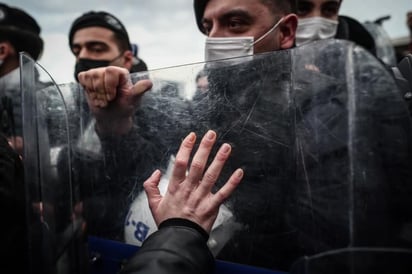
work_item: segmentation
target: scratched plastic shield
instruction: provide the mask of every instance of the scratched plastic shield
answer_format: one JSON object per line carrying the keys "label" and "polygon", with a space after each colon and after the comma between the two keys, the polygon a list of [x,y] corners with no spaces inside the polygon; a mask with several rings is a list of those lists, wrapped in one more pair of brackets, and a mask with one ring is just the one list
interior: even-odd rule
{"label": "scratched plastic shield", "polygon": [[26,192],[28,235],[28,249],[30,273],[87,273],[87,250],[83,226],[84,222],[80,212],[78,191],[73,183],[70,151],[74,138],[71,134],[81,128],[81,113],[71,114],[69,123],[68,114],[72,107],[81,103],[73,102],[71,94],[76,92],[77,85],[56,85],[47,71],[28,56],[21,54],[20,58],[22,99],[23,109],[23,128],[24,154],[23,158]]}
{"label": "scratched plastic shield", "polygon": [[[50,93],[57,94],[54,100],[36,99],[30,117],[37,120],[36,131],[39,140],[47,140],[45,145],[30,144],[37,149],[34,170],[48,170],[51,160],[44,160],[38,155],[54,155],[55,175],[59,183],[72,191],[54,192],[54,199],[66,205],[82,224],[82,229],[88,236],[138,247],[156,229],[141,184],[157,168],[162,169],[164,175],[160,184],[161,192],[165,192],[173,160],[182,139],[192,130],[200,137],[209,129],[214,129],[218,136],[217,147],[226,142],[232,145],[233,151],[215,188],[220,188],[236,168],[243,167],[245,176],[240,186],[221,208],[208,243],[211,250],[218,260],[286,271],[300,258],[348,247],[364,247],[382,250],[393,248],[410,248],[412,241],[411,179],[412,165],[412,130],[410,117],[394,81],[384,66],[366,51],[348,42],[331,40],[318,42],[297,48],[258,55],[161,69],[132,75],[132,83],[144,78],[153,80],[153,88],[143,96],[136,111],[133,130],[122,136],[103,136],[96,133],[96,123],[80,85],[58,85],[51,91],[42,91],[46,98],[53,98]],[[40,189],[47,189],[50,183],[38,171],[35,180]],[[51,106],[52,102],[63,107],[61,111]],[[70,192],[70,199],[58,198]],[[66,222],[72,224],[72,218],[65,218]]]}

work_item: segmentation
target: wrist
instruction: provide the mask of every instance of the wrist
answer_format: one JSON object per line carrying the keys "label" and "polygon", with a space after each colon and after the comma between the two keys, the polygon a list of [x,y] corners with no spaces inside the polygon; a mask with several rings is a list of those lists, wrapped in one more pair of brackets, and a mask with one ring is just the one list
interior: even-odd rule
{"label": "wrist", "polygon": [[125,118],[114,119],[108,120],[96,120],[95,130],[99,136],[116,136],[128,134],[127,133],[132,129],[133,125],[133,121],[132,117],[127,117]]}
{"label": "wrist", "polygon": [[191,228],[195,230],[207,241],[209,237],[209,233],[202,227],[198,224],[194,222],[187,219],[179,218],[171,218],[166,220],[159,224],[159,229],[166,227],[174,226],[187,227]]}

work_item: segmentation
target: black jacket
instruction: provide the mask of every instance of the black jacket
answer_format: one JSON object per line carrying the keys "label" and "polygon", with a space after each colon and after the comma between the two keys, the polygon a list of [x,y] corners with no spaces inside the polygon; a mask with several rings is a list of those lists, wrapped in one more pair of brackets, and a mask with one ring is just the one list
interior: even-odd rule
{"label": "black jacket", "polygon": [[27,252],[27,227],[25,211],[25,193],[23,175],[23,165],[18,155],[8,144],[6,139],[0,133],[0,201],[1,215],[4,221],[1,227],[2,243],[0,249],[0,264],[7,269],[9,267],[18,273],[23,273],[27,272],[27,261],[28,257]]}
{"label": "black jacket", "polygon": [[338,16],[339,25],[338,23],[337,33],[335,37],[337,39],[343,39],[351,41],[363,47],[368,50],[371,54],[376,55],[376,48],[375,41],[373,37],[365,27],[360,23],[354,19],[346,16]]}
{"label": "black jacket", "polygon": [[196,224],[184,219],[168,219],[159,226],[159,230],[150,236],[144,243],[136,255],[130,259],[130,260],[121,271],[120,274],[142,274],[146,273],[150,274],[154,273],[159,274],[170,274],[177,273],[181,274],[192,273],[204,274],[213,273],[214,265],[214,259],[206,244],[208,236],[206,232]]}

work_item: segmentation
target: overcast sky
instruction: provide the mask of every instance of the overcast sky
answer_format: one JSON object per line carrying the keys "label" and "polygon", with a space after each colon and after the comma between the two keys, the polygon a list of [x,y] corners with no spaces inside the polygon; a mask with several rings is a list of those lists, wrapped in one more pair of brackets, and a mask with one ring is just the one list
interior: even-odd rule
{"label": "overcast sky", "polygon": [[[86,0],[43,0],[39,1],[27,0],[3,0],[4,3],[22,8],[35,17],[42,28],[42,36],[45,41],[45,49],[42,57],[39,62],[53,77],[57,83],[65,83],[73,81],[74,59],[68,47],[67,35],[72,21],[86,11],[95,10],[103,10],[112,13],[122,21],[128,30],[131,41],[139,44],[140,55],[148,65],[150,69],[154,69],[196,62],[203,61],[204,38],[197,29],[194,17],[192,0]],[[357,19],[362,22],[375,19],[382,16],[391,15],[391,19],[384,23],[384,28],[392,38],[396,38],[409,35],[406,25],[406,14],[408,10],[412,11],[412,0],[344,0],[341,9],[341,14],[348,15]]]}

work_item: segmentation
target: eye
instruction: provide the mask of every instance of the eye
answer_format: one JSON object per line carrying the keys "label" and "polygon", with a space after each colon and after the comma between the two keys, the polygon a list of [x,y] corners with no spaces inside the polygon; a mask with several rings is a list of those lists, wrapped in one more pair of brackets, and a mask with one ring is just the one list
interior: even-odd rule
{"label": "eye", "polygon": [[73,46],[71,49],[72,53],[77,57],[79,55],[80,51],[80,47],[78,46]]}
{"label": "eye", "polygon": [[302,17],[309,15],[312,11],[313,9],[313,5],[309,2],[301,2],[299,1],[297,5],[297,15],[301,17]]}
{"label": "eye", "polygon": [[233,33],[242,33],[246,31],[247,31],[249,25],[248,21],[238,17],[231,17],[233,18],[229,18],[226,22],[226,25],[229,31],[230,31]]}
{"label": "eye", "polygon": [[338,15],[339,9],[339,4],[334,2],[335,3],[327,3],[323,6],[322,7],[322,15],[325,17],[329,17],[327,18],[333,17]]}
{"label": "eye", "polygon": [[212,25],[208,22],[202,22],[202,31],[207,35],[209,34],[212,28]]}
{"label": "eye", "polygon": [[104,48],[100,46],[94,46],[90,48],[90,51],[98,53],[100,53],[104,51]]}
{"label": "eye", "polygon": [[241,26],[242,24],[239,20],[233,19],[229,21],[228,24],[230,28],[237,28]]}
{"label": "eye", "polygon": [[91,43],[87,45],[87,49],[90,53],[95,54],[100,54],[106,52],[108,50],[108,46],[106,44],[99,42],[95,42],[97,43]]}

